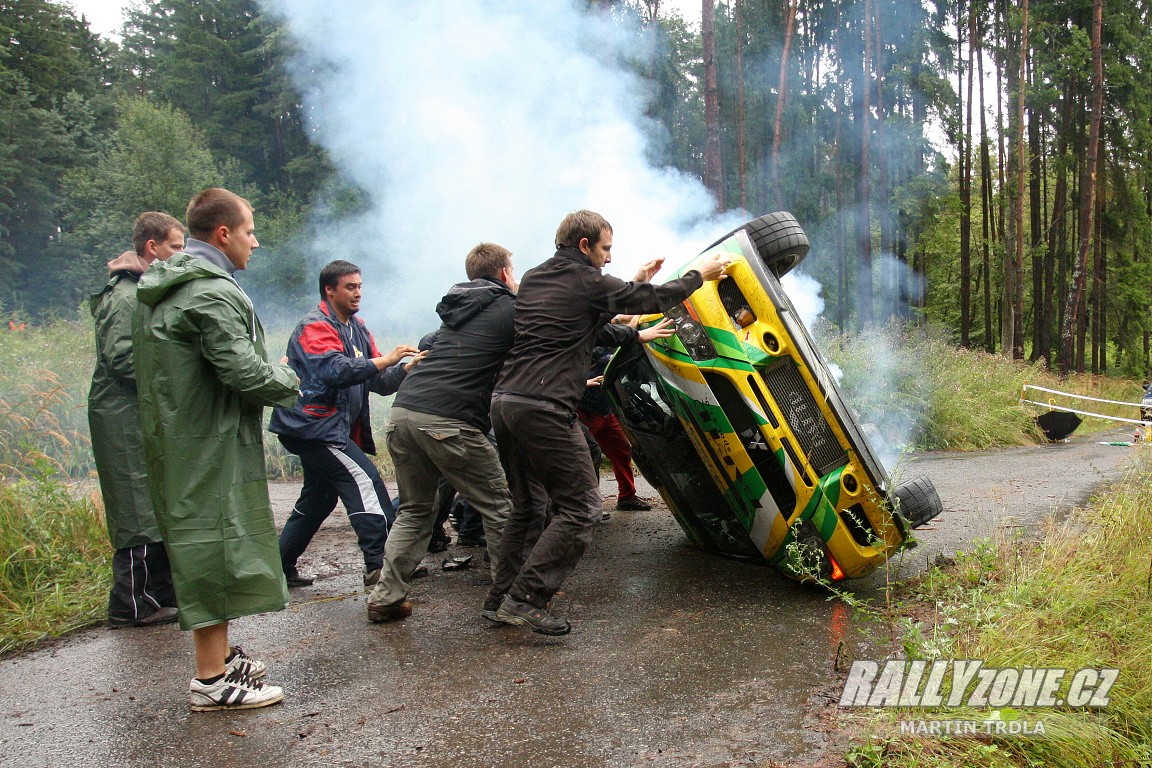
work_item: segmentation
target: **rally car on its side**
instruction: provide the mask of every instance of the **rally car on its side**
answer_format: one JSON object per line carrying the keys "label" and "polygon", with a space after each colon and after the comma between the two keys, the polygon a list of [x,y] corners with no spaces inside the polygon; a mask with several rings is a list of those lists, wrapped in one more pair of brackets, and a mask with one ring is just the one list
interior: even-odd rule
{"label": "rally car on its side", "polygon": [[[633,447],[634,460],[647,480],[657,488],[690,539],[704,548],[732,557],[771,562],[791,577],[806,581],[828,581],[865,576],[911,542],[910,529],[937,516],[942,506],[931,480],[919,477],[894,488],[778,279],[804,259],[810,244],[792,214],[780,212],[760,217],[723,237],[679,270],[677,276],[693,268],[696,260],[721,251],[733,259],[726,279],[707,283],[684,302],[664,314],[674,322],[675,334],[669,338],[623,348],[608,365],[603,383]],[[661,319],[655,314],[644,319],[647,324]]]}

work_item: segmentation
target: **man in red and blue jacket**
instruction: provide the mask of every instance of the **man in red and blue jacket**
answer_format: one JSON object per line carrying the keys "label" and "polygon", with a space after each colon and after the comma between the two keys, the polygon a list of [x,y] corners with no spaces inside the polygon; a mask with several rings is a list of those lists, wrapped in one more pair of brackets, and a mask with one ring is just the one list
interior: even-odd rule
{"label": "man in red and blue jacket", "polygon": [[[415,361],[423,356],[413,345],[399,345],[386,355],[381,355],[363,321],[355,316],[360,307],[362,284],[360,269],[348,261],[336,260],[322,268],[319,278],[321,302],[299,322],[287,345],[288,364],[300,378],[300,396],[293,408],[275,407],[269,427],[288,451],[300,457],[304,475],[304,485],[280,536],[279,544],[284,571],[289,587],[309,586],[314,578],[300,574],[296,563],[325,519],[332,513],[338,497],[343,503],[365,559],[365,586],[372,586],[379,577],[387,535],[397,512],[380,475],[367,454],[375,454],[368,400],[369,391],[384,395],[394,394]],[[409,354],[417,357],[405,364],[400,361]]]}

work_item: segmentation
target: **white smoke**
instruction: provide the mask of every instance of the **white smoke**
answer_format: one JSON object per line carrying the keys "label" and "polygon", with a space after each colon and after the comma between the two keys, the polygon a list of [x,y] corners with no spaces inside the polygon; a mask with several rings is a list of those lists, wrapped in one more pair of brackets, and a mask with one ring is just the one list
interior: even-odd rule
{"label": "white smoke", "polygon": [[370,211],[315,234],[316,263],[342,257],[361,265],[366,286],[363,315],[379,335],[417,323],[435,325],[434,304],[451,284],[464,279],[463,258],[477,241],[495,241],[514,251],[518,274],[552,256],[555,226],[571,210],[587,207],[604,215],[614,226],[612,273],[629,280],[641,263],[658,255],[668,258],[658,282],[718,236],[751,218],[742,212],[715,217],[713,199],[697,179],[647,162],[646,84],[628,64],[647,55],[640,25],[587,12],[578,1],[533,3],[458,0],[450,5],[349,0],[334,4],[302,0],[264,0],[271,10],[283,17],[300,53],[292,63],[303,92],[308,126],[342,172],[370,195]]}

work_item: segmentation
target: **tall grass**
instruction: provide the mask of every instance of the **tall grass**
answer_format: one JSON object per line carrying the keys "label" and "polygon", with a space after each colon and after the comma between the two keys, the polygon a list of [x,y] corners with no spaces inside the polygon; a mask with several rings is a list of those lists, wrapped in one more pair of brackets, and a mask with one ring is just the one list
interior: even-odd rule
{"label": "tall grass", "polygon": [[[916,450],[978,450],[1043,441],[1034,418],[1046,409],[1020,403],[1021,386],[1026,383],[1099,398],[1138,403],[1143,392],[1136,380],[1074,373],[1064,380],[1042,367],[979,351],[957,348],[946,341],[944,335],[923,330],[891,327],[872,329],[860,334],[825,337],[821,343],[826,357],[844,372],[840,384],[850,404],[900,448]],[[1057,404],[1109,415],[1138,418],[1137,408],[1064,400]],[[1086,433],[1116,426],[1111,420],[1088,418],[1079,430]],[[1028,400],[1048,400],[1037,393],[1030,393]]]}
{"label": "tall grass", "polygon": [[90,496],[77,497],[68,487],[48,476],[0,484],[0,655],[102,620],[105,616],[110,576],[110,550],[102,512]]}
{"label": "tall grass", "polygon": [[[1152,452],[1143,449],[1139,464],[1119,486],[1096,498],[1094,506],[1062,523],[1051,524],[1042,542],[998,541],[962,558],[954,569],[933,570],[911,588],[911,598],[899,609],[903,614],[928,617],[909,627],[908,657],[982,659],[986,667],[1119,668],[1109,706],[1102,710],[1050,709],[1028,710],[1027,718],[1045,723],[1045,737],[939,737],[891,736],[895,727],[892,711],[877,712],[868,724],[865,743],[853,750],[849,763],[858,766],[927,766],[934,768],[977,765],[1048,766],[1152,765],[1152,614],[1148,611],[1152,592]],[[933,719],[980,720],[986,714],[970,710],[920,711],[910,717]]]}

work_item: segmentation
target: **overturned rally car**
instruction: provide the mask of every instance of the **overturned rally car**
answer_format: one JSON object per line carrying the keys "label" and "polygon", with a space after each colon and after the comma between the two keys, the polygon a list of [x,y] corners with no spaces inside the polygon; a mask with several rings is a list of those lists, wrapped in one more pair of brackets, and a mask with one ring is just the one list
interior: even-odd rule
{"label": "overturned rally car", "polygon": [[[701,547],[730,557],[770,562],[787,575],[803,581],[831,581],[865,576],[911,542],[910,529],[940,514],[941,502],[929,478],[916,478],[892,490],[888,476],[778,280],[808,254],[808,238],[790,213],[767,214],[724,236],[696,258],[722,251],[732,259],[727,279],[706,283],[682,304],[665,312],[677,331],[672,337],[621,349],[606,370],[603,383],[632,446],[634,459],[645,478],[657,488],[690,539]],[[693,269],[694,258],[676,274]]]}

